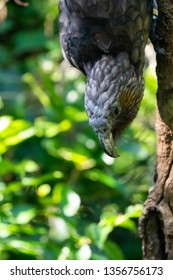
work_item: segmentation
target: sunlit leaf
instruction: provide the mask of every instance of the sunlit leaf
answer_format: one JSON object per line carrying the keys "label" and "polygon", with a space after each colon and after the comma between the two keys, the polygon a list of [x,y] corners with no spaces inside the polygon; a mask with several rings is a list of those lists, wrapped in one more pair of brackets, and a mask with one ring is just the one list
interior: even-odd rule
{"label": "sunlit leaf", "polygon": [[64,214],[69,217],[74,216],[77,212],[79,209],[81,202],[79,195],[78,196],[75,192],[71,191],[68,191],[67,193],[66,202],[63,208]]}
{"label": "sunlit leaf", "polygon": [[90,258],[92,254],[90,247],[88,244],[86,244],[81,247],[80,248],[77,252],[76,255],[76,259],[79,260],[86,260],[90,259]]}
{"label": "sunlit leaf", "polygon": [[130,205],[126,210],[126,215],[130,218],[139,218],[142,214],[143,206],[141,204],[137,204],[135,205]]}
{"label": "sunlit leaf", "polygon": [[32,205],[24,204],[18,204],[13,207],[12,212],[14,220],[15,223],[24,225],[25,224],[26,224],[33,219],[36,214],[36,209]]}
{"label": "sunlit leaf", "polygon": [[37,194],[41,197],[45,197],[46,196],[50,193],[51,189],[50,185],[48,184],[43,184],[39,186],[37,190]]}
{"label": "sunlit leaf", "polygon": [[69,149],[60,148],[56,153],[61,157],[68,161],[71,161],[76,165],[77,169],[82,170],[88,169],[92,168],[95,164],[95,160],[94,159],[90,159],[86,157],[86,156],[73,151]]}
{"label": "sunlit leaf", "polygon": [[70,237],[70,233],[69,228],[67,223],[63,218],[59,217],[50,217],[49,220],[50,230],[49,235],[50,233],[51,238],[53,238],[58,241],[61,242],[69,238]]}
{"label": "sunlit leaf", "polygon": [[31,126],[27,121],[18,119],[19,120],[14,120],[10,117],[4,117],[0,119],[1,126],[0,139],[0,151],[1,153],[5,152],[8,148],[8,147],[16,145],[25,140],[32,137],[35,133],[34,129]]}
{"label": "sunlit leaf", "polygon": [[46,119],[42,118],[37,118],[35,121],[36,134],[40,137],[44,136],[43,135],[49,138],[53,137],[60,133],[61,132],[67,131],[71,128],[71,124],[68,120],[64,120],[58,124],[59,123],[48,122]]}
{"label": "sunlit leaf", "polygon": [[35,255],[36,257],[40,255],[42,253],[42,249],[39,242],[36,242],[28,240],[28,242],[24,240],[19,239],[15,239],[7,238],[5,242],[6,246],[6,249],[9,250],[11,249],[12,251],[17,252],[17,251],[27,255]]}

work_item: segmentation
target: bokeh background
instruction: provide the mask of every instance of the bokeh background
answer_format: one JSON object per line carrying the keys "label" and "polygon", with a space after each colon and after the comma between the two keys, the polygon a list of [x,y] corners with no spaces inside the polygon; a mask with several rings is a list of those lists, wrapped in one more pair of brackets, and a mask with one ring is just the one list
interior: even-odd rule
{"label": "bokeh background", "polygon": [[138,235],[138,219],[141,214],[143,204],[153,183],[153,178],[155,162],[155,93],[158,85],[152,67],[148,67],[150,60],[147,59],[146,67],[144,75],[146,84],[145,93],[138,116],[131,126],[127,129],[116,147],[121,157],[115,160],[104,154],[92,129],[89,125],[84,108],[85,77],[63,60],[60,47],[58,25],[58,0],[28,0],[29,6],[25,7],[19,6],[12,1],[0,0],[0,259],[56,259],[60,260],[71,259],[142,259],[141,241]]}

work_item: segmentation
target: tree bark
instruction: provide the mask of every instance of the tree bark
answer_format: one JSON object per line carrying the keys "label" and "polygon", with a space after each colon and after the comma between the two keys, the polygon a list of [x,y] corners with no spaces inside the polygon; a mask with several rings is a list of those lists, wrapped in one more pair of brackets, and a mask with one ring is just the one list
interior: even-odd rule
{"label": "tree bark", "polygon": [[157,55],[157,66],[156,70],[158,79],[157,106],[156,131],[157,143],[157,154],[156,173],[154,177],[155,184],[154,188],[150,191],[148,198],[145,203],[143,213],[139,223],[139,228],[143,243],[143,255],[144,259],[169,259],[173,260],[173,0],[158,0],[159,8],[159,16],[157,30],[159,37],[162,38],[161,45],[166,51],[166,55]]}

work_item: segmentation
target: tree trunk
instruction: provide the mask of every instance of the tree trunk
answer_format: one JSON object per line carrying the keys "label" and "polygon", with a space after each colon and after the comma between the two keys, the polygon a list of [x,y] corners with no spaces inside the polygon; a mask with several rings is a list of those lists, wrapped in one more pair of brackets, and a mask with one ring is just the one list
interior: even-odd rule
{"label": "tree trunk", "polygon": [[157,32],[162,40],[160,44],[166,50],[166,55],[157,55],[157,66],[156,70],[158,79],[157,106],[156,132],[157,138],[157,156],[156,173],[154,177],[155,185],[148,197],[144,205],[143,215],[140,220],[139,228],[143,243],[143,255],[144,259],[173,259],[173,0],[158,0],[159,8],[159,19],[157,28]]}

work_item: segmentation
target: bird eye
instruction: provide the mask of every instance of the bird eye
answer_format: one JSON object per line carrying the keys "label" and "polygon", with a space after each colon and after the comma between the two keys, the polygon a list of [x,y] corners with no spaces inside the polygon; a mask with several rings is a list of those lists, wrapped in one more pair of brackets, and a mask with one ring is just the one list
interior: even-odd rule
{"label": "bird eye", "polygon": [[115,106],[114,109],[114,113],[117,117],[118,116],[120,112],[120,108],[117,106]]}

